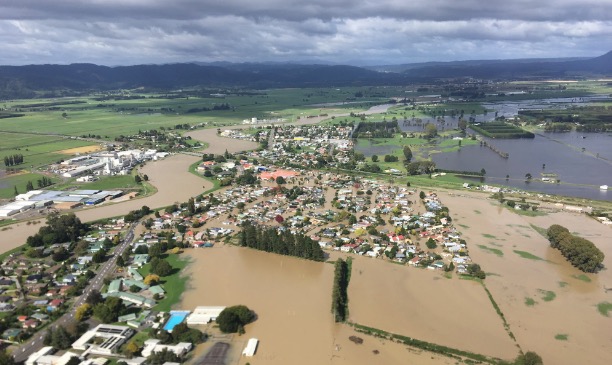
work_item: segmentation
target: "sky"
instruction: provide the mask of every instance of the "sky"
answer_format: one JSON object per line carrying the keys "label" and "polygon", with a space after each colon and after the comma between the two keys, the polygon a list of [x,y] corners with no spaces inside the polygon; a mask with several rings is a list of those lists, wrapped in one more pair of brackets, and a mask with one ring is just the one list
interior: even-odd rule
{"label": "sky", "polygon": [[157,64],[183,62],[293,62],[365,65],[378,65],[457,60],[574,57],[595,57],[612,50],[612,0],[296,0],[0,0],[0,65],[93,63],[103,65]]}

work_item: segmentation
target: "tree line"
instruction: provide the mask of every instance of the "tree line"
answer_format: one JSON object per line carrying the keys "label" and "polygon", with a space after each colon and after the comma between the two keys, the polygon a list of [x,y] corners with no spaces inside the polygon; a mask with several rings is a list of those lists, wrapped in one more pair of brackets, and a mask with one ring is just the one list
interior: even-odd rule
{"label": "tree line", "polygon": [[[52,185],[53,183],[51,179],[45,176],[41,177],[43,178],[37,180],[37,188],[43,188]],[[34,186],[32,182],[33,181],[28,180],[26,184],[26,192],[28,192],[32,190],[34,190]]]}
{"label": "tree line", "polygon": [[287,230],[280,232],[274,228],[256,226],[249,222],[245,222],[242,226],[240,241],[241,246],[253,248],[259,250],[316,261],[324,261],[324,255],[323,251],[317,242],[301,234],[293,234]]}
{"label": "tree line", "polygon": [[4,156],[4,165],[7,167],[18,165],[24,163],[24,156],[21,154],[13,154],[15,155]]}
{"label": "tree line", "polygon": [[347,290],[350,278],[350,258],[345,261],[340,258],[336,261],[335,266],[332,293],[332,306],[331,311],[334,316],[335,322],[344,322],[348,316],[348,295]]}
{"label": "tree line", "polygon": [[571,234],[569,230],[561,225],[553,224],[547,229],[547,235],[552,247],[560,250],[563,255],[572,265],[584,272],[588,272],[592,273],[597,271],[602,268],[602,264],[605,256],[591,241]]}
{"label": "tree line", "polygon": [[400,131],[397,121],[368,122],[361,121],[355,131],[354,130],[353,138],[393,138],[395,134]]}
{"label": "tree line", "polygon": [[57,243],[70,242],[76,242],[79,238],[81,236],[85,235],[89,229],[88,225],[81,222],[79,218],[75,216],[76,215],[72,213],[67,215],[50,214],[47,219],[47,225],[40,228],[37,233],[27,238],[26,243],[31,247],[35,247],[46,246]]}

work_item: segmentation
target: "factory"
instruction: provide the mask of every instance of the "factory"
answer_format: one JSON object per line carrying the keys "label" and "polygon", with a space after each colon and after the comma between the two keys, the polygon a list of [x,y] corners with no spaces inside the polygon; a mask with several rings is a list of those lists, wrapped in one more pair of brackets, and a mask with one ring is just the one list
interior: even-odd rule
{"label": "factory", "polygon": [[41,190],[33,190],[26,193],[17,195],[14,202],[9,203],[0,207],[0,217],[4,218],[33,209],[39,209],[53,205],[56,208],[61,210],[75,208],[84,205],[90,206],[99,204],[103,202],[118,198],[123,195],[122,191],[83,190],[63,191]]}

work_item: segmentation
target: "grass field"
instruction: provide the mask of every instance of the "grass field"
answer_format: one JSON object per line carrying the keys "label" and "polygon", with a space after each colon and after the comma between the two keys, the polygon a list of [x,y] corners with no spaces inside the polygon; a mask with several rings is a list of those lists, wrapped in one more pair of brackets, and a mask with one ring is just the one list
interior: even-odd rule
{"label": "grass field", "polygon": [[[173,268],[172,274],[166,277],[161,277],[161,286],[166,292],[164,298],[158,302],[158,304],[152,309],[159,311],[167,311],[171,310],[172,306],[180,301],[181,295],[185,290],[188,277],[182,276],[181,272],[188,265],[188,260],[176,254],[169,254],[165,259]],[[148,275],[150,271],[150,264],[146,264],[138,271],[144,276]]]}
{"label": "grass field", "polygon": [[[23,154],[24,163],[16,167],[34,168],[67,159],[74,156],[74,154],[68,154],[63,151],[86,146],[98,147],[95,143],[84,141],[53,137],[45,137],[47,140],[34,145],[25,145],[19,148],[5,149],[0,151],[0,158],[16,154]],[[8,137],[14,137],[20,134],[4,134]]]}
{"label": "grass field", "polygon": [[28,181],[31,181],[34,187],[37,188],[37,180],[42,178],[43,175],[34,173],[21,173],[23,174],[18,174],[6,176],[0,179],[0,199],[10,199],[14,197],[14,187],[16,187],[19,194],[25,193]]}

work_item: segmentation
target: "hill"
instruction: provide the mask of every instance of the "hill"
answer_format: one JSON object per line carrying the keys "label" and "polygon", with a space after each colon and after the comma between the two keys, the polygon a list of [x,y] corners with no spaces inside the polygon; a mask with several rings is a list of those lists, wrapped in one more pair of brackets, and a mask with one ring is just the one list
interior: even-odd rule
{"label": "hill", "polygon": [[589,59],[542,59],[439,62],[385,66],[369,69],[354,66],[338,65],[266,63],[244,63],[236,64],[220,62],[212,64],[194,63],[184,63],[157,65],[140,65],[111,67],[92,64],[5,66],[0,66],[0,99],[42,96],[39,91],[53,91],[48,96],[66,95],[93,90],[106,90],[143,88],[158,89],[169,89],[198,86],[215,87],[277,88],[284,87],[324,87],[378,85],[401,85],[418,82],[435,82],[439,80],[466,77],[495,80],[557,78],[598,75],[612,75],[612,51],[604,55]]}

